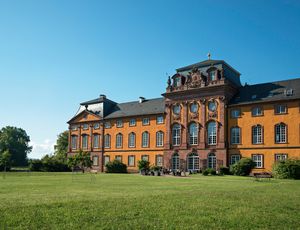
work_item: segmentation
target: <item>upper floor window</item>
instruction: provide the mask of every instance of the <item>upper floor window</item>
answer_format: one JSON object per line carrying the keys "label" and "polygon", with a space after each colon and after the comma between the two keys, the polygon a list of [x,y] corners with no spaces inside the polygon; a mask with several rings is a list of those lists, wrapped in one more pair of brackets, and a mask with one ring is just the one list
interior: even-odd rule
{"label": "upper floor window", "polygon": [[287,154],[277,153],[279,154],[275,154],[275,161],[285,161],[288,157],[288,155]]}
{"label": "upper floor window", "polygon": [[211,71],[210,70],[209,75],[211,81],[215,81],[216,79],[216,71]]}
{"label": "upper floor window", "polygon": [[128,144],[130,148],[136,147],[135,146],[135,133],[130,133],[129,135],[129,139]]}
{"label": "upper floor window", "polygon": [[255,165],[255,168],[263,168],[263,155],[261,154],[253,154],[252,157],[252,159]]}
{"label": "upper floor window", "polygon": [[172,130],[172,142],[174,146],[179,146],[181,143],[181,126],[178,124],[174,124]]}
{"label": "upper floor window", "polygon": [[88,130],[89,127],[88,124],[83,124],[83,130]]}
{"label": "upper floor window", "polygon": [[252,116],[262,116],[263,115],[263,111],[261,107],[254,107],[252,110]]}
{"label": "upper floor window", "polygon": [[193,113],[197,113],[198,111],[198,104],[196,103],[192,103],[190,106],[190,111]]}
{"label": "upper floor window", "polygon": [[106,123],[105,121],[105,125],[104,123],[105,128],[108,128],[106,129],[111,128],[111,123],[107,121]]}
{"label": "upper floor window", "polygon": [[119,133],[119,134],[116,135],[116,148],[122,148],[123,142],[123,135]]}
{"label": "upper floor window", "polygon": [[94,129],[99,129],[100,128],[100,124],[99,123],[95,123],[94,125]]}
{"label": "upper floor window", "polygon": [[217,141],[217,123],[214,121],[212,121],[208,123],[207,129],[208,145],[216,145]]}
{"label": "upper floor window", "polygon": [[194,122],[190,124],[189,129],[189,141],[190,145],[198,145],[198,125]]}
{"label": "upper floor window", "polygon": [[232,165],[236,163],[240,160],[240,155],[238,154],[234,154],[236,155],[231,155],[230,158],[230,165]]}
{"label": "upper floor window", "polygon": [[82,135],[82,149],[87,149],[88,147],[88,135]]}
{"label": "upper floor window", "polygon": [[116,121],[116,125],[118,128],[123,127],[123,123],[122,119],[119,119]]}
{"label": "upper floor window", "polygon": [[287,106],[285,105],[276,105],[275,108],[275,114],[286,114],[287,112]]}
{"label": "upper floor window", "polygon": [[237,118],[241,117],[241,110],[239,109],[232,109],[231,112],[231,118]]}
{"label": "upper floor window", "polygon": [[177,105],[173,106],[173,113],[177,115],[179,115],[181,110],[181,109],[180,105]]}
{"label": "upper floor window", "polygon": [[181,78],[180,77],[176,77],[175,79],[174,77],[174,87],[178,87],[181,86]]}
{"label": "upper floor window", "polygon": [[240,128],[238,127],[235,127],[231,128],[231,144],[240,144]]}
{"label": "upper floor window", "polygon": [[285,124],[284,123],[280,123],[280,124],[275,125],[275,142],[278,143],[286,143],[287,141],[287,128]]}
{"label": "upper floor window", "polygon": [[101,135],[97,134],[94,134],[93,137],[93,148],[99,148],[99,136]]}
{"label": "upper floor window", "polygon": [[211,101],[208,103],[208,107],[209,111],[214,112],[216,111],[217,107],[217,105],[215,101]]}
{"label": "upper floor window", "polygon": [[71,139],[71,143],[72,149],[77,149],[77,138],[78,140],[77,136],[73,135],[72,135]]}
{"label": "upper floor window", "polygon": [[130,118],[129,125],[130,126],[136,126],[136,119],[132,118],[131,120]]}
{"label": "upper floor window", "polygon": [[157,116],[157,124],[163,124],[164,122],[164,117],[162,115],[158,115],[160,116]]}
{"label": "upper floor window", "polygon": [[150,123],[150,119],[148,118],[143,118],[142,123],[144,125],[149,125]]}
{"label": "upper floor window", "polygon": [[149,133],[147,132],[143,132],[142,135],[142,147],[149,147]]}
{"label": "upper floor window", "polygon": [[164,138],[164,133],[162,131],[158,131],[156,134],[156,146],[158,147],[162,147],[164,143],[163,144]]}
{"label": "upper floor window", "polygon": [[78,128],[78,126],[76,125],[72,125],[71,128],[72,131],[76,131]]}
{"label": "upper floor window", "polygon": [[252,144],[262,144],[263,142],[263,129],[261,125],[256,125],[252,127]]}
{"label": "upper floor window", "polygon": [[111,136],[108,134],[107,133],[104,137],[104,147],[106,148],[110,148],[111,144]]}

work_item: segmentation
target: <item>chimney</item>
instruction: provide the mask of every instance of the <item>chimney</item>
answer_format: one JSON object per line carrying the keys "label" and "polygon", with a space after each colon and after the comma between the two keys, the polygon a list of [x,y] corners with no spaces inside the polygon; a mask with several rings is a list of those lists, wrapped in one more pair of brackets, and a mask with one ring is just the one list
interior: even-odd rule
{"label": "chimney", "polygon": [[145,98],[143,97],[139,97],[139,103],[143,103],[145,100]]}
{"label": "chimney", "polygon": [[106,95],[102,94],[100,94],[100,99],[106,99]]}

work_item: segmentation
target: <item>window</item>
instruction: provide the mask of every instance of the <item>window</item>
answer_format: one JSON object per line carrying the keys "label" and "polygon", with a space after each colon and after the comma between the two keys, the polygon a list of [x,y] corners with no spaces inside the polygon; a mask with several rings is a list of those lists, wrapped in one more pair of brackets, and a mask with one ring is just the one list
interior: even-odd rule
{"label": "window", "polygon": [[172,130],[172,140],[173,140],[172,142],[174,146],[179,146],[181,143],[181,126],[178,124],[174,124]]}
{"label": "window", "polygon": [[216,79],[216,72],[214,71],[210,71],[212,72],[209,72],[210,79],[211,81],[215,81]]}
{"label": "window", "polygon": [[95,134],[93,136],[93,148],[99,148],[99,136],[101,135]]}
{"label": "window", "polygon": [[149,155],[142,155],[141,159],[145,161],[149,161]]}
{"label": "window", "polygon": [[217,105],[215,101],[211,101],[208,103],[208,107],[209,111],[214,112],[216,111],[217,107]]}
{"label": "window", "polygon": [[71,128],[72,131],[76,131],[78,128],[78,126],[76,125],[72,125]]}
{"label": "window", "polygon": [[135,147],[135,133],[130,133],[129,136],[129,147],[131,148]]}
{"label": "window", "polygon": [[287,106],[285,105],[276,105],[275,108],[275,114],[286,114],[287,112]]}
{"label": "window", "polygon": [[142,147],[149,147],[149,133],[147,132],[143,132],[142,135]]}
{"label": "window", "polygon": [[111,128],[111,123],[109,122],[105,122],[104,126],[106,127],[104,128],[108,128],[106,129]]}
{"label": "window", "polygon": [[216,145],[217,141],[217,137],[216,132],[217,126],[215,121],[212,121],[208,123],[207,129],[208,145]]}
{"label": "window", "polygon": [[231,118],[239,118],[241,115],[241,111],[238,109],[234,109],[232,110],[231,111]]}
{"label": "window", "polygon": [[133,155],[129,156],[128,157],[128,166],[133,167],[135,166],[135,156]]}
{"label": "window", "polygon": [[230,165],[232,165],[236,163],[240,160],[240,155],[236,154],[237,155],[231,155],[230,160]]}
{"label": "window", "polygon": [[164,117],[162,116],[157,116],[157,124],[163,124],[164,122]]}
{"label": "window", "polygon": [[130,118],[129,125],[130,126],[136,126],[136,119],[132,118],[131,120]]}
{"label": "window", "polygon": [[210,153],[208,156],[208,168],[216,169],[216,157],[214,153]]}
{"label": "window", "polygon": [[181,84],[181,78],[179,77],[175,78],[174,79],[174,87],[179,87]]}
{"label": "window", "polygon": [[190,105],[190,111],[193,113],[197,113],[198,111],[198,104],[196,103],[194,103]]}
{"label": "window", "polygon": [[72,149],[77,149],[77,138],[78,140],[77,136],[72,135],[74,136],[71,137],[71,141]]}
{"label": "window", "polygon": [[99,162],[99,160],[98,156],[93,156],[92,160],[93,162],[93,166],[98,166]]}
{"label": "window", "polygon": [[162,167],[163,165],[163,156],[161,155],[156,155],[156,166],[158,166]]}
{"label": "window", "polygon": [[189,129],[189,141],[190,145],[198,145],[198,125],[194,122],[190,124]]}
{"label": "window", "polygon": [[87,149],[88,147],[88,136],[86,135],[82,135],[82,149]]}
{"label": "window", "polygon": [[280,124],[275,125],[275,142],[278,143],[285,143],[287,142],[287,138],[286,125],[284,123],[280,123]]}
{"label": "window", "polygon": [[177,105],[173,106],[173,112],[175,115],[179,115],[181,110],[181,109],[180,105]]}
{"label": "window", "polygon": [[240,128],[238,127],[235,127],[231,128],[231,144],[240,144]]}
{"label": "window", "polygon": [[116,121],[116,125],[118,128],[123,127],[123,121],[120,119]]}
{"label": "window", "polygon": [[104,156],[104,165],[105,165],[110,162],[110,156],[106,156],[108,155]]}
{"label": "window", "polygon": [[263,155],[261,154],[253,154],[252,157],[252,159],[255,164],[255,168],[263,168]]}
{"label": "window", "polygon": [[255,144],[262,144],[263,142],[263,129],[261,125],[255,125],[257,126],[253,126],[252,129],[252,143]]}
{"label": "window", "polygon": [[116,148],[122,148],[123,142],[123,135],[119,133],[119,134],[116,135]]}
{"label": "window", "polygon": [[99,123],[95,123],[94,125],[94,129],[99,129],[100,128],[100,124]]}
{"label": "window", "polygon": [[275,154],[275,161],[285,161],[288,157],[288,155],[287,154],[283,154],[279,153],[281,154]]}
{"label": "window", "polygon": [[252,116],[262,116],[263,114],[262,108],[260,107],[256,107],[252,109]]}
{"label": "window", "polygon": [[122,156],[121,155],[117,155],[116,157],[115,155],[115,160],[120,161],[118,162],[122,162]]}
{"label": "window", "polygon": [[143,118],[142,123],[144,125],[149,125],[150,123],[150,119],[148,118]]}
{"label": "window", "polygon": [[107,133],[104,137],[104,147],[106,148],[110,148],[111,136],[108,134]]}
{"label": "window", "polygon": [[172,170],[179,170],[180,168],[180,161],[178,153],[174,153],[172,157]]}
{"label": "window", "polygon": [[162,131],[158,131],[156,134],[156,145],[157,147],[161,147],[165,144],[163,142],[164,140],[164,133]]}
{"label": "window", "polygon": [[88,130],[89,127],[88,124],[83,124],[83,130]]}
{"label": "window", "polygon": [[200,169],[199,164],[199,158],[198,154],[194,153],[190,153],[192,154],[188,155],[187,162],[187,167],[189,171],[195,171]]}

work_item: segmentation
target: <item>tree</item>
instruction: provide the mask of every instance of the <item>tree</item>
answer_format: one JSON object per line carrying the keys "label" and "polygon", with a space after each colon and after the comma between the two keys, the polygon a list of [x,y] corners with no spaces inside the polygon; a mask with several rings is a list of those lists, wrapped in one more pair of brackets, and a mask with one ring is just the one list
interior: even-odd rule
{"label": "tree", "polygon": [[27,134],[26,131],[20,128],[8,126],[3,128],[0,131],[0,153],[4,154],[3,153],[4,151],[8,151],[11,155],[11,162],[13,166],[23,166],[27,165],[27,155],[32,149],[33,148],[29,146],[30,138]]}
{"label": "tree", "polygon": [[68,144],[69,133],[68,131],[64,131],[58,135],[58,138],[56,142],[54,155],[55,155],[56,158],[64,162],[68,161],[67,160]]}
{"label": "tree", "polygon": [[92,162],[91,157],[89,152],[83,152],[81,149],[77,154],[73,156],[68,158],[68,166],[73,169],[71,170],[73,171],[75,167],[80,167],[83,173],[85,172],[85,168],[90,168],[92,166]]}
{"label": "tree", "polygon": [[0,167],[1,165],[5,173],[10,167],[11,159],[11,155],[9,151],[7,150],[3,152],[0,156]]}

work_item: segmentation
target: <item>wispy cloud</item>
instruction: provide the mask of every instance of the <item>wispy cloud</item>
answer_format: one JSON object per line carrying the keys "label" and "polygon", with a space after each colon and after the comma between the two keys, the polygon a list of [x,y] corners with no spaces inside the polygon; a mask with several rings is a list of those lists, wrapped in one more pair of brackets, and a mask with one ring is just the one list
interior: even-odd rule
{"label": "wispy cloud", "polygon": [[54,152],[54,148],[55,142],[50,140],[51,139],[46,139],[42,142],[31,141],[30,143],[30,146],[33,146],[32,151],[28,156],[28,158],[35,158],[33,159],[41,158],[47,154],[51,154]]}

